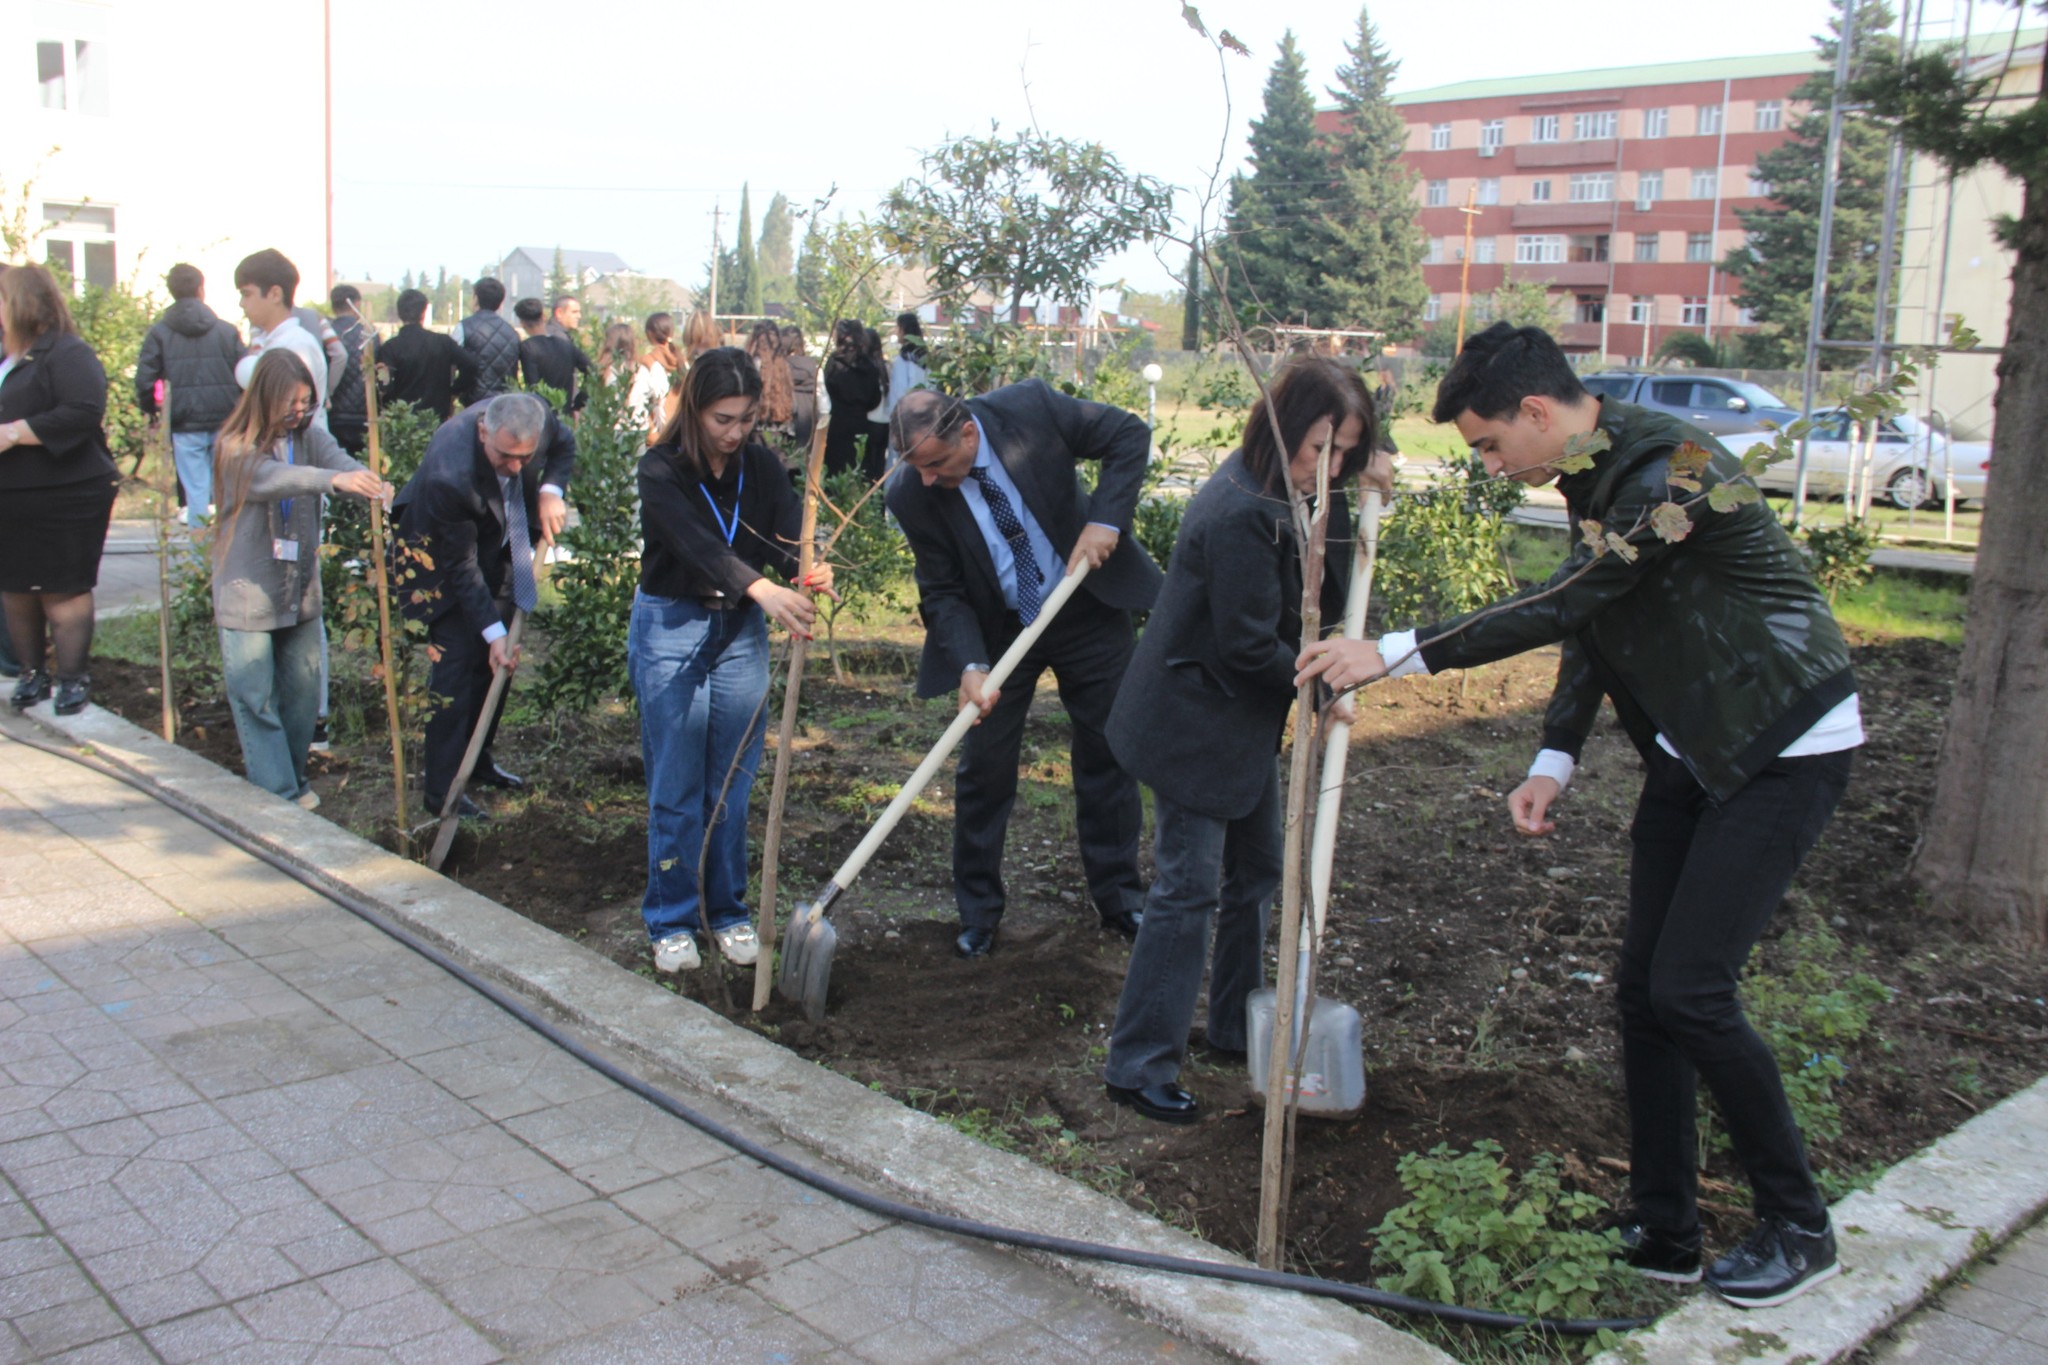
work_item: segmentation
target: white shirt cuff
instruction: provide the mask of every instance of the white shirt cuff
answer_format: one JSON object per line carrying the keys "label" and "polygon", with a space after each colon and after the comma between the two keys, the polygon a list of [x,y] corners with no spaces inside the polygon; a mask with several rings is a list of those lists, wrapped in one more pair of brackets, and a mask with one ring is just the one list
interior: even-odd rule
{"label": "white shirt cuff", "polygon": [[560,487],[551,483],[542,483],[539,488],[538,492],[552,494],[559,498],[565,498],[565,495]]}
{"label": "white shirt cuff", "polygon": [[487,645],[505,637],[508,632],[506,626],[499,622],[494,622],[482,631],[482,637]]}
{"label": "white shirt cuff", "polygon": [[1540,751],[1528,769],[1527,777],[1548,777],[1557,782],[1560,791],[1568,788],[1576,767],[1575,760],[1569,754],[1559,750],[1545,748]]}
{"label": "white shirt cuff", "polygon": [[1393,678],[1415,675],[1429,676],[1429,669],[1416,646],[1417,631],[1410,630],[1393,632],[1383,635],[1378,642],[1378,651],[1389,668],[1387,676]]}

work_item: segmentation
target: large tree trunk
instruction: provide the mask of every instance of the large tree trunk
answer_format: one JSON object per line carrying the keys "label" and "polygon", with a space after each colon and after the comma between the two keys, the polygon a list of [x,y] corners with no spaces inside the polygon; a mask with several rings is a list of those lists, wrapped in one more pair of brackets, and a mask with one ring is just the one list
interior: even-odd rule
{"label": "large tree trunk", "polygon": [[1992,466],[1957,689],[1941,751],[1935,799],[1913,873],[1939,913],[1958,916],[2036,953],[2048,947],[2048,185],[2029,181],[2018,227],[2009,330],[1998,372]]}

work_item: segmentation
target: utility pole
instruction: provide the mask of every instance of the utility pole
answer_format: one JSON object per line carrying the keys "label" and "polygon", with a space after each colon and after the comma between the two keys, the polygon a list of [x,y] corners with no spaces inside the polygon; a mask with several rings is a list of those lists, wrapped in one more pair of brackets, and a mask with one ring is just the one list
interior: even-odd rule
{"label": "utility pole", "polygon": [[1469,301],[1469,275],[1473,246],[1474,224],[1478,211],[1476,207],[1476,183],[1468,188],[1467,202],[1460,210],[1465,216],[1462,259],[1460,300],[1457,324],[1457,336],[1454,356],[1461,354],[1466,331],[1466,320]]}
{"label": "utility pole", "polygon": [[720,236],[721,209],[719,201],[715,198],[713,215],[714,225],[713,252],[711,263],[710,284],[710,313],[715,323],[717,315],[718,283],[721,247]]}
{"label": "utility pole", "polygon": [[334,181],[331,36],[331,0],[323,0],[323,104],[325,275],[327,288],[331,290],[335,284],[333,211],[334,201]]}
{"label": "utility pole", "polygon": [[[1855,29],[1856,0],[1842,0],[1836,66],[1830,101],[1829,124],[1811,296],[1809,327],[1804,361],[1802,419],[1810,425],[1818,379],[1819,344],[1824,324],[1826,289],[1842,139],[1844,86],[1848,83]],[[1802,523],[1808,476],[1810,433],[1800,438],[1796,469],[1792,515],[1795,529]]]}
{"label": "utility pole", "polygon": [[1709,266],[1706,294],[1707,308],[1703,339],[1711,343],[1714,337],[1716,311],[1715,293],[1718,267],[1718,235],[1722,213],[1723,181],[1725,177],[1727,137],[1732,86],[1732,80],[1724,77],[1724,87],[1720,110],[1720,129],[1716,160],[1715,185],[1709,229]]}

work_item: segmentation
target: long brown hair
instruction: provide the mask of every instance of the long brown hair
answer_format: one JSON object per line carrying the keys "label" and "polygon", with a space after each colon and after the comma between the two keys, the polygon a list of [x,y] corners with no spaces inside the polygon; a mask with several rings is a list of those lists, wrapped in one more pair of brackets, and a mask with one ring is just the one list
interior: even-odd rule
{"label": "long brown hair", "polygon": [[65,300],[64,293],[49,270],[39,265],[17,265],[0,273],[0,327],[23,353],[44,336],[52,334],[77,334],[77,329]]}
{"label": "long brown hair", "polygon": [[656,444],[673,446],[683,467],[701,480],[709,477],[709,466],[702,453],[700,415],[717,402],[739,395],[758,402],[763,391],[760,373],[746,352],[736,347],[716,347],[701,354],[692,363],[685,377],[675,413],[664,427]]}
{"label": "long brown hair", "polygon": [[[1245,466],[1269,493],[1286,489],[1289,463],[1317,422],[1327,417],[1335,430],[1349,417],[1359,417],[1363,429],[1360,441],[1331,474],[1332,485],[1353,477],[1371,460],[1374,450],[1375,412],[1358,369],[1341,361],[1324,357],[1298,356],[1286,360],[1269,383],[1267,393],[1254,403],[1242,439]],[[1280,445],[1276,445],[1273,418],[1268,417],[1269,399],[1271,411],[1278,421]]]}
{"label": "long brown hair", "polygon": [[692,313],[685,326],[683,334],[683,348],[686,356],[692,363],[701,354],[721,346],[724,340],[722,332],[714,318],[701,309]]}
{"label": "long brown hair", "polygon": [[754,360],[762,378],[761,420],[769,426],[780,426],[789,422],[793,409],[793,384],[779,326],[772,320],[764,319],[753,325],[746,347],[747,352]]}
{"label": "long brown hair", "polygon": [[216,436],[213,474],[216,503],[224,528],[214,539],[213,556],[218,566],[233,539],[233,526],[242,514],[255,465],[288,434],[291,424],[291,407],[298,390],[303,387],[312,397],[314,381],[306,364],[289,349],[275,348],[261,353],[246,390],[242,393]]}

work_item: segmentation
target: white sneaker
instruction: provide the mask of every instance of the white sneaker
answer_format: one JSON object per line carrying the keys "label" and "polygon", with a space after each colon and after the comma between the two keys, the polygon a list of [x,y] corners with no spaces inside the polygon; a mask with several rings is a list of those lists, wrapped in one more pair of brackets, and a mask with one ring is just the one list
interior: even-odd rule
{"label": "white sneaker", "polygon": [[753,965],[758,959],[760,945],[759,938],[753,925],[744,921],[716,931],[715,936],[724,956],[737,966]]}
{"label": "white sneaker", "polygon": [[688,930],[659,940],[654,945],[654,960],[658,971],[671,973],[681,970],[694,970],[701,966],[701,960],[694,934]]}
{"label": "white sneaker", "polygon": [[320,805],[320,797],[310,788],[293,799],[296,805],[309,811],[317,809]]}

